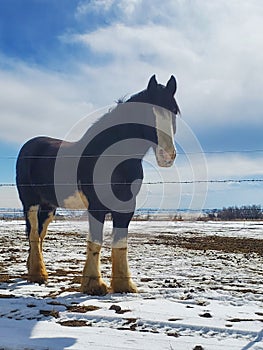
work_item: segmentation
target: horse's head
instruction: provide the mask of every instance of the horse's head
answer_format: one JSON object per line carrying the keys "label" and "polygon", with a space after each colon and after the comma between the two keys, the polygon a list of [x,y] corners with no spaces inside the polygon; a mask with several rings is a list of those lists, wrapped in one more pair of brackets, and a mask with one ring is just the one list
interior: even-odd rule
{"label": "horse's head", "polygon": [[153,106],[152,108],[155,120],[156,140],[156,145],[155,149],[156,159],[159,166],[164,167],[170,167],[173,163],[175,159],[176,155],[176,151],[174,143],[174,136],[176,129],[176,114],[179,113],[179,108],[176,101],[174,97],[176,91],[177,85],[175,77],[171,75],[171,77],[165,86],[158,84],[154,74],[149,81],[147,91],[149,97],[149,101]]}
{"label": "horse's head", "polygon": [[154,74],[150,79],[146,90],[136,96],[137,101],[143,102],[148,104],[147,110],[149,111],[148,116],[148,123],[153,127],[147,128],[147,138],[153,142],[153,147],[155,151],[156,159],[159,166],[164,167],[171,167],[176,157],[176,151],[174,143],[174,136],[176,129],[176,114],[181,113],[174,97],[177,86],[176,80],[174,76],[171,77],[165,86],[157,83],[155,76]]}

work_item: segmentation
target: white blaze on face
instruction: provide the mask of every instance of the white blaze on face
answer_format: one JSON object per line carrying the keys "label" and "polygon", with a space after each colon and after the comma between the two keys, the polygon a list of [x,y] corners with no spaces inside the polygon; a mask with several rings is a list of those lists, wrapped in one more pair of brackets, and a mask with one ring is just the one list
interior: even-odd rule
{"label": "white blaze on face", "polygon": [[176,151],[173,140],[174,138],[173,122],[172,121],[173,115],[170,111],[160,107],[154,106],[153,108],[153,112],[155,116],[156,120],[156,127],[158,144],[156,148],[156,158],[159,166],[164,167],[170,167],[173,163],[176,155]]}

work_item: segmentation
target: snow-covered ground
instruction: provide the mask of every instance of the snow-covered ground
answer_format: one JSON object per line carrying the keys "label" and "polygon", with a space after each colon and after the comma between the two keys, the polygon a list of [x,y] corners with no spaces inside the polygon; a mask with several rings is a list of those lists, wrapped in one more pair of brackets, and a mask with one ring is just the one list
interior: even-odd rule
{"label": "snow-covered ground", "polygon": [[[256,350],[263,349],[263,250],[261,250],[263,239],[263,222],[197,222],[133,221],[130,227],[129,250],[130,264],[133,277],[139,288],[140,294],[111,294],[101,297],[93,297],[79,293],[80,278],[85,259],[87,223],[83,221],[64,221],[52,222],[44,247],[44,255],[50,280],[46,286],[26,283],[26,263],[28,246],[24,233],[24,221],[0,221],[0,349],[38,350],[87,349],[152,349],[185,350],[216,349],[243,349]],[[105,241],[102,254],[102,275],[109,284],[111,271],[110,262],[110,242],[111,222],[105,224]]]}

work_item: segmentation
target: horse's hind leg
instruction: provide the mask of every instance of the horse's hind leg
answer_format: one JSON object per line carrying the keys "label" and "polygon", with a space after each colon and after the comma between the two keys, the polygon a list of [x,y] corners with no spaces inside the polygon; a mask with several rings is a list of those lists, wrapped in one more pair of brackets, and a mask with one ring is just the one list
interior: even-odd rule
{"label": "horse's hind leg", "polygon": [[37,230],[39,231],[40,243],[41,253],[43,249],[43,242],[45,237],[47,233],[48,226],[53,220],[55,214],[55,210],[57,210],[53,207],[45,204],[42,205],[41,203],[40,208],[38,214],[39,229]]}
{"label": "horse's hind leg", "polygon": [[44,211],[39,205],[30,206],[26,213],[26,217],[28,236],[30,246],[28,260],[27,259],[28,275],[28,281],[37,283],[41,284],[47,281],[48,276],[43,258],[42,252],[42,248],[43,240],[46,234],[47,227],[53,216],[51,211]]}
{"label": "horse's hind leg", "polygon": [[41,284],[46,282],[48,276],[43,259],[41,248],[40,238],[39,231],[39,224],[38,217],[39,205],[34,205],[29,207],[29,208],[26,212],[26,217],[28,234],[29,244],[30,244],[28,260],[27,259],[28,275],[28,282],[35,282]]}

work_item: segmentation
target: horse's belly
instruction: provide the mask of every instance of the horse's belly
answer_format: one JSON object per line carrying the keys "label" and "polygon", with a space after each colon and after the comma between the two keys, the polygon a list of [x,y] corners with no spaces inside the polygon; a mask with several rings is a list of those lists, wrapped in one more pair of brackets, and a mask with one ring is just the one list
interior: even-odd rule
{"label": "horse's belly", "polygon": [[67,197],[63,202],[63,207],[69,209],[87,209],[89,205],[88,200],[84,193],[81,191],[75,191],[75,193]]}

